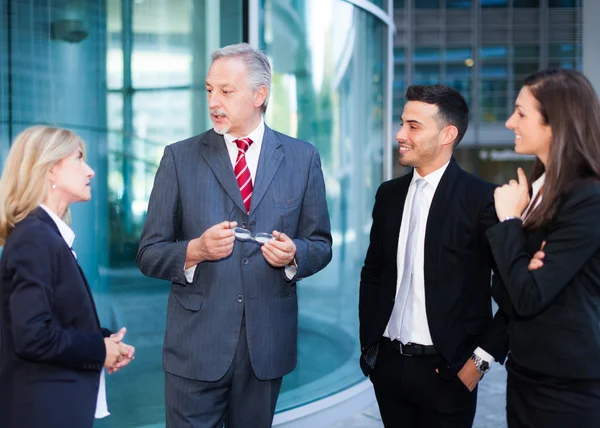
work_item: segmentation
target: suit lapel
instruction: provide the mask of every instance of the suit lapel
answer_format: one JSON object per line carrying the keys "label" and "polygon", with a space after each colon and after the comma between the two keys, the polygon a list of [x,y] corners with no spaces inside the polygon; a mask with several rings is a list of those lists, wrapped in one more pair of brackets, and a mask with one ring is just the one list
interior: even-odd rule
{"label": "suit lapel", "polygon": [[206,162],[225,191],[237,206],[244,212],[246,211],[242,199],[239,187],[234,174],[233,169],[227,148],[223,137],[212,130],[206,136],[202,142],[206,147],[206,150],[202,150],[201,153]]}
{"label": "suit lapel", "polygon": [[427,269],[427,262],[433,260],[431,251],[436,251],[439,247],[439,240],[442,235],[442,229],[444,222],[444,218],[453,205],[451,202],[452,195],[455,188],[455,184],[461,173],[461,169],[453,158],[452,158],[438,185],[430,208],[426,227],[425,246],[425,271],[431,271],[436,269]]}
{"label": "suit lapel", "polygon": [[[99,328],[100,328],[99,318],[97,312],[91,289],[83,271],[77,261],[72,251],[65,241],[65,247],[69,252],[73,258],[74,261],[77,266],[89,297],[94,313],[95,319]],[[43,208],[38,207],[31,213],[46,223],[59,235],[61,240],[64,242],[63,238],[58,227],[54,221]]]}
{"label": "suit lapel", "polygon": [[388,229],[389,233],[388,234],[389,244],[391,248],[391,253],[393,258],[396,259],[397,255],[400,230],[404,208],[409,188],[414,173],[414,169],[413,172],[404,176],[402,180],[399,182],[399,186],[396,196],[395,201],[390,201],[388,208],[392,211],[389,216],[391,220]]}
{"label": "suit lapel", "polygon": [[250,212],[252,214],[264,196],[269,186],[281,164],[284,156],[280,149],[281,143],[273,131],[265,125],[265,131],[258,163],[254,186],[251,203]]}

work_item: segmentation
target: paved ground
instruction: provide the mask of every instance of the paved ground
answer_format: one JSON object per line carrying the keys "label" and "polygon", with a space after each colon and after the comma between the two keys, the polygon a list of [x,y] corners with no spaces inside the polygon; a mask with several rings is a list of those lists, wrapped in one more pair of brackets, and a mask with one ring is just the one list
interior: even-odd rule
{"label": "paved ground", "polygon": [[[474,424],[474,428],[506,428],[505,411],[505,395],[506,373],[504,367],[494,363],[491,371],[486,375],[479,388],[478,403],[477,411]],[[383,426],[377,405],[375,404],[366,410],[359,413],[338,424],[335,425],[331,428],[382,428]]]}

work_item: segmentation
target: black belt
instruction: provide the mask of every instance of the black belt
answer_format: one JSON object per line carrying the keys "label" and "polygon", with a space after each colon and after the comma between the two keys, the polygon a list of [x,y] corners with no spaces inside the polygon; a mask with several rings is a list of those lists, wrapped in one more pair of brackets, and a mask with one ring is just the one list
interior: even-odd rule
{"label": "black belt", "polygon": [[395,340],[390,340],[389,338],[383,337],[382,342],[388,345],[401,354],[405,356],[426,356],[439,355],[434,345],[423,345],[411,343],[403,344],[399,341]]}

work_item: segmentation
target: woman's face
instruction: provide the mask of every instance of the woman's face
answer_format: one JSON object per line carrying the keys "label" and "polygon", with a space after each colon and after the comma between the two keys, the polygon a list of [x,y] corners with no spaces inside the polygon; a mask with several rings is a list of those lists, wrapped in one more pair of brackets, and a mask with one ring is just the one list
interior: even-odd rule
{"label": "woman's face", "polygon": [[515,102],[515,111],[506,122],[505,126],[515,132],[515,151],[521,154],[536,155],[545,166],[549,156],[552,133],[550,125],[544,123],[543,118],[539,110],[539,104],[527,86],[523,86]]}
{"label": "woman's face", "polygon": [[90,179],[96,174],[84,160],[82,150],[79,148],[70,155],[60,161],[51,171],[51,180],[57,187],[51,190],[60,200],[64,201],[67,205],[73,202],[88,201],[91,197]]}

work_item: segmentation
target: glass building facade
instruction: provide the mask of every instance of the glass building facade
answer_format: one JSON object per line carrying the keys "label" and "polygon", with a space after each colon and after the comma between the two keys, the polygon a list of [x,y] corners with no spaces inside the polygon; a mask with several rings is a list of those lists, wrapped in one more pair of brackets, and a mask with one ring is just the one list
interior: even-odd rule
{"label": "glass building facade", "polygon": [[[404,104],[404,93],[408,85],[442,83],[457,89],[464,96],[470,107],[470,124],[467,133],[455,153],[462,166],[489,181],[503,183],[514,177],[517,166],[531,159],[513,153],[513,132],[504,128],[504,123],[512,113],[515,100],[526,76],[541,69],[552,67],[582,69],[582,20],[583,12],[581,0],[394,0],[394,19],[397,30],[394,46],[394,92],[393,121],[398,124]],[[404,171],[396,164],[395,176]]]}
{"label": "glass building facade", "polygon": [[277,130],[313,143],[321,154],[334,239],[333,260],[325,270],[299,284],[299,354],[297,370],[285,377],[277,409],[279,415],[334,395],[364,381],[358,365],[358,289],[360,268],[366,251],[375,191],[383,179],[391,174],[391,129],[391,92],[393,5],[390,1],[294,0],[10,0],[0,2],[0,159],[2,165],[11,142],[21,130],[38,123],[71,128],[87,142],[88,160],[95,172],[92,202],[72,206],[72,225],[76,235],[74,247],[94,293],[103,326],[113,329],[128,327],[127,340],[137,348],[135,363],[107,379],[110,417],[96,422],[97,427],[164,427],[163,380],[161,357],[169,284],[141,276],[135,265],[135,256],[156,169],[166,145],[202,132],[210,127],[204,85],[211,52],[224,45],[246,41],[267,52],[273,67],[272,95],[265,123]]}

